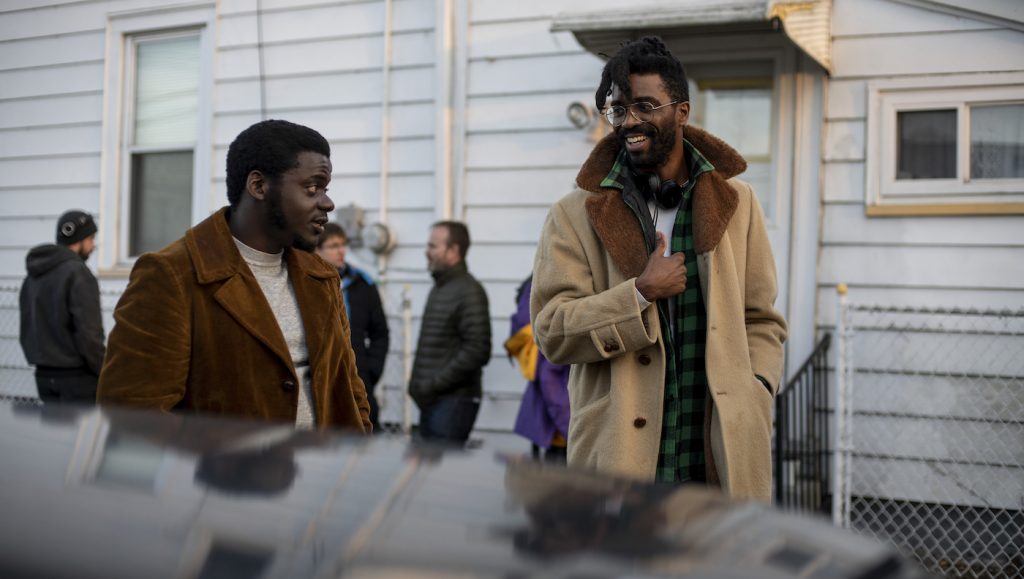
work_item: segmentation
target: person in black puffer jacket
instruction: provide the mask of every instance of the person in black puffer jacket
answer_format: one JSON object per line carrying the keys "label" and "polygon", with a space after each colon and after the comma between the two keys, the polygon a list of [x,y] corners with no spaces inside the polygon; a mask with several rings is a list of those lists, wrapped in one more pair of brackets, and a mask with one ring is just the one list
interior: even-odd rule
{"label": "person in black puffer jacket", "polygon": [[345,229],[335,223],[327,223],[318,241],[317,253],[337,268],[342,280],[342,287],[351,333],[351,342],[356,359],[357,372],[364,383],[370,407],[370,417],[375,433],[379,428],[379,405],[373,390],[382,376],[389,345],[389,330],[381,299],[376,287],[368,274],[346,262],[348,239]]}
{"label": "person in black puffer jacket", "polygon": [[95,247],[96,224],[90,214],[79,211],[68,211],[57,220],[56,244],[42,244],[31,249],[26,258],[28,276],[22,285],[19,298],[20,318],[20,343],[27,361],[35,367],[35,376],[39,397],[44,403],[67,402],[85,404],[95,403],[98,378],[104,360],[105,350],[98,282],[85,263]]}
{"label": "person in black puffer jacket", "polygon": [[482,369],[491,358],[491,329],[487,296],[482,286],[467,270],[465,256],[470,244],[468,229],[461,222],[441,221],[432,226],[427,248],[428,265],[435,282],[429,294],[423,315],[409,389],[409,393],[420,409],[419,429],[422,438],[462,443],[467,440],[475,422],[482,394]]}

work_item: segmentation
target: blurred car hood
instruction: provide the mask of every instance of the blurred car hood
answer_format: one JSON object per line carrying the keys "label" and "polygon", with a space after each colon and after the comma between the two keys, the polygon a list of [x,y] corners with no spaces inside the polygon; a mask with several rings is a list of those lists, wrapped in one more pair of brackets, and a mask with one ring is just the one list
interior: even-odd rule
{"label": "blurred car hood", "polygon": [[891,550],[816,519],[784,514],[762,504],[732,502],[720,493],[700,487],[644,484],[497,454],[486,448],[463,450],[414,443],[402,436],[345,437],[337,433],[298,431],[286,425],[130,410],[0,404],[0,577],[203,577],[325,577],[385,578],[482,577],[759,577],[911,577],[920,573]]}

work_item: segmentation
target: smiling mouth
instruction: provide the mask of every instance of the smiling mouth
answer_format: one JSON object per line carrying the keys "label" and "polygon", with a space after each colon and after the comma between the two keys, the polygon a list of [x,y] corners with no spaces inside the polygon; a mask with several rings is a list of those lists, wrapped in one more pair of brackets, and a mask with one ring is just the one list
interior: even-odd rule
{"label": "smiling mouth", "polygon": [[641,143],[647,140],[647,137],[644,135],[633,135],[625,137],[628,144],[636,144]]}

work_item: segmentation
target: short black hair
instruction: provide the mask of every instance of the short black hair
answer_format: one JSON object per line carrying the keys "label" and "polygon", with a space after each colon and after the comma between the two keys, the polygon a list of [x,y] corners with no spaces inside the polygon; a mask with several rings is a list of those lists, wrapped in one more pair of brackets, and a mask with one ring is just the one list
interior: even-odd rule
{"label": "short black hair", "polygon": [[662,78],[666,91],[672,99],[680,102],[689,101],[689,87],[684,66],[668,49],[659,37],[649,36],[626,43],[608,60],[603,69],[600,84],[595,94],[595,102],[599,110],[604,108],[613,84],[618,86],[625,96],[630,96],[629,74],[658,74]]}
{"label": "short black hair", "polygon": [[444,227],[448,232],[448,245],[458,245],[461,259],[464,261],[470,245],[470,238],[467,226],[463,222],[446,220],[447,221],[439,221],[433,224],[431,228],[438,227]]}
{"label": "short black hair", "polygon": [[333,237],[341,237],[343,240],[348,241],[348,237],[344,229],[340,224],[334,222],[330,222],[323,225],[324,231],[319,235],[317,246],[320,249],[327,240]]}
{"label": "short black hair", "polygon": [[278,181],[283,173],[298,166],[298,156],[304,152],[315,152],[330,158],[330,145],[322,135],[313,129],[283,120],[272,120],[260,121],[242,131],[231,144],[227,152],[226,173],[227,195],[229,203],[232,207],[236,206],[245,189],[248,176],[253,170],[258,170],[270,181]]}

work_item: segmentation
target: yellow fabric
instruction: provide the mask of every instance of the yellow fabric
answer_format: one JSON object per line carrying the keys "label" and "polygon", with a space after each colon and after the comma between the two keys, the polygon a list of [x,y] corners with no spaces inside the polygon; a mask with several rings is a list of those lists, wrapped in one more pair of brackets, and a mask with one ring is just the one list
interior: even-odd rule
{"label": "yellow fabric", "polygon": [[510,356],[514,356],[518,360],[520,370],[525,379],[531,381],[535,380],[538,351],[537,346],[533,337],[532,326],[528,324],[520,329],[517,333],[505,341],[504,346]]}

